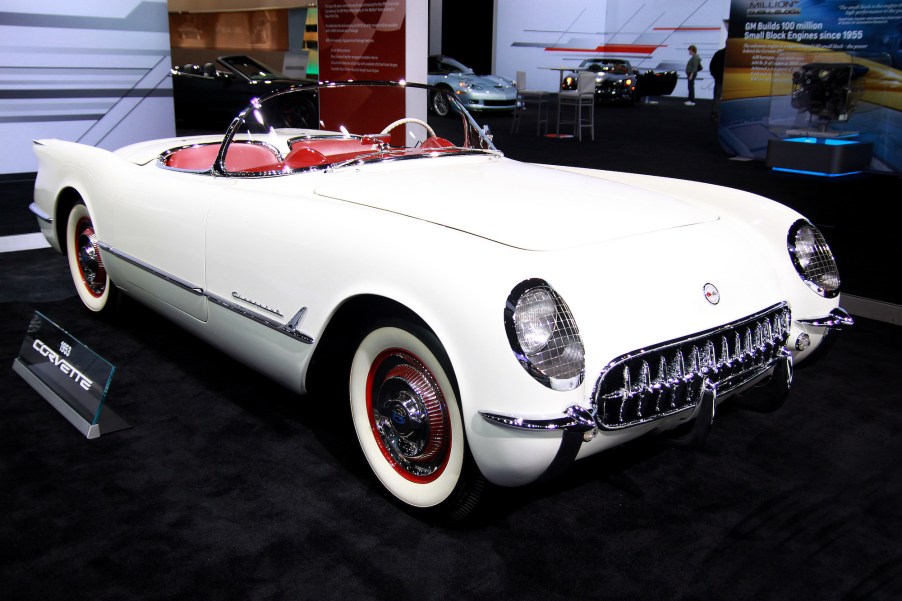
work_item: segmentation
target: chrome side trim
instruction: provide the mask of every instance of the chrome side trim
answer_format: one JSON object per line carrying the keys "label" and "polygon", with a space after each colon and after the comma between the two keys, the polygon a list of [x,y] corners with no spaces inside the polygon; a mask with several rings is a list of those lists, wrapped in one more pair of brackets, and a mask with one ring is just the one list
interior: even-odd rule
{"label": "chrome side trim", "polygon": [[50,224],[53,222],[52,216],[48,214],[42,209],[33,201],[28,207],[31,212],[39,219],[44,222]]}
{"label": "chrome side trim", "polygon": [[264,304],[251,299],[247,297],[236,291],[233,291],[231,294],[232,298],[245,302],[258,308],[273,314],[279,317],[284,317],[280,310],[272,308]]}
{"label": "chrome side trim", "polygon": [[121,259],[146,271],[195,295],[203,295],[204,291],[202,287],[193,284],[173,275],[165,273],[134,257],[104,242],[97,242],[100,248],[116,257]]}
{"label": "chrome side trim", "polygon": [[537,430],[554,430],[591,431],[596,427],[594,411],[578,405],[573,405],[565,410],[564,415],[557,417],[520,417],[483,411],[479,411],[480,415],[489,422],[516,429]]}
{"label": "chrome side trim", "polygon": [[210,293],[206,293],[206,297],[213,303],[259,324],[304,343],[309,344],[313,344],[313,338],[308,335],[301,332],[296,328],[306,311],[306,307],[302,308],[287,324],[283,324],[230,302],[222,298]]}
{"label": "chrome side trim", "polygon": [[306,307],[302,308],[285,324],[265,317],[227,300],[205,291],[202,287],[192,284],[173,275],[165,273],[136,258],[129,255],[101,241],[98,245],[103,251],[108,252],[114,256],[140,268],[157,277],[197,296],[204,296],[217,305],[253,321],[306,344],[312,344],[314,339],[298,330],[298,326],[306,311]]}
{"label": "chrome side trim", "polygon": [[[286,325],[286,327],[292,330],[297,330],[297,327],[308,309],[306,307],[302,307],[292,318]],[[308,336],[310,343],[314,340]]]}
{"label": "chrome side trim", "polygon": [[833,329],[838,329],[847,326],[854,325],[854,320],[848,312],[841,308],[836,308],[831,311],[829,315],[815,318],[798,319],[798,322],[804,324],[816,327],[823,327]]}

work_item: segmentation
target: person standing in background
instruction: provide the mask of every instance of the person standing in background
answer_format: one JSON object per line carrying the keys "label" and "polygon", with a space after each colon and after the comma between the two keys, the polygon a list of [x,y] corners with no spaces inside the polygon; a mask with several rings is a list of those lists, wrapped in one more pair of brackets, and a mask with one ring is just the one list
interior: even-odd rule
{"label": "person standing in background", "polygon": [[684,104],[688,106],[695,106],[695,81],[700,70],[701,66],[701,59],[697,53],[697,47],[694,45],[690,45],[688,49],[690,57],[686,65],[686,69],[688,90],[688,99]]}
{"label": "person standing in background", "polygon": [[713,91],[713,100],[710,120],[719,121],[719,116],[722,93],[724,70],[724,61],[725,49],[722,48],[715,52],[711,59],[709,68],[715,83]]}

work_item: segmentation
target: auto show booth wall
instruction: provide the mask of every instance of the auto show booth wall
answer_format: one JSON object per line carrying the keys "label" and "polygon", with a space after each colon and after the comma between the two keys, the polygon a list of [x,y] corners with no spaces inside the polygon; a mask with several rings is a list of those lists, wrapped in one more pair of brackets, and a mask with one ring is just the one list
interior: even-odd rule
{"label": "auto show booth wall", "polygon": [[[402,78],[412,81],[425,81],[429,23],[429,4],[420,0],[372,1],[353,4],[332,0],[320,0],[311,8],[295,9],[298,1],[274,0],[266,5],[278,10],[247,11],[248,0],[129,0],[113,3],[102,0],[87,0],[76,3],[48,0],[38,4],[24,0],[5,0],[0,13],[0,52],[6,83],[0,87],[0,122],[5,143],[0,151],[0,174],[32,174],[38,167],[31,147],[34,139],[59,138],[111,150],[136,142],[176,135],[170,71],[174,63],[170,32],[170,12],[188,6],[201,13],[236,13],[229,22],[216,21],[210,49],[203,38],[191,44],[191,34],[200,35],[188,17],[176,20],[183,26],[174,35],[180,41],[176,53],[192,48],[213,55],[230,46],[251,47],[281,58],[308,43],[309,16],[318,17],[317,43],[339,45],[342,66],[334,69],[339,53],[324,57],[322,69],[332,69],[331,75],[352,79]],[[323,14],[349,20],[330,33],[323,30]],[[412,116],[425,117],[425,108],[413,110]],[[273,67],[284,68],[287,63],[280,59]],[[389,33],[402,31],[402,37]]]}
{"label": "auto show booth wall", "polygon": [[[652,0],[638,7],[626,0],[569,0],[550,9],[544,0],[494,0],[493,72],[513,78],[523,70],[528,88],[557,91],[562,67],[573,66],[584,58],[601,54],[629,59],[639,69],[684,71],[688,45],[695,44],[707,68],[714,52],[726,44],[727,49],[719,136],[722,147],[736,156],[764,160],[771,142],[804,133],[819,143],[830,137],[856,135],[872,147],[871,171],[902,172],[900,63],[902,55],[902,17],[895,2],[845,3],[837,1],[810,3],[794,0],[777,3],[740,0],[702,0],[701,4]],[[0,15],[0,54],[7,82],[0,88],[4,145],[0,153],[0,174],[32,173],[37,169],[30,145],[35,138],[57,137],[111,149],[136,141],[174,135],[169,17],[173,7],[189,5],[205,11],[228,5],[232,11],[247,2],[223,0],[126,0],[112,4],[99,0],[81,2],[6,0]],[[823,61],[835,64],[843,62],[867,68],[854,90],[855,104],[835,112],[837,119],[811,120],[811,111],[792,107],[792,75],[800,64]],[[415,26],[406,14],[407,35],[419,36],[418,46],[407,45],[405,59],[427,55],[429,20],[426,2],[373,3],[358,6],[401,6],[424,13]],[[711,98],[715,81],[706,67],[695,88],[699,98]],[[288,51],[308,43],[306,11],[303,35],[289,38]],[[272,45],[271,32],[263,27],[254,45]],[[685,95],[685,79],[681,79],[673,95]],[[298,31],[301,25],[292,21],[287,30]],[[432,13],[441,0],[431,0]],[[444,38],[463,34],[448,31]]]}
{"label": "auto show booth wall", "polygon": [[[587,58],[601,56],[627,59],[638,71],[676,71],[681,77],[672,96],[687,96],[685,68],[689,45],[696,45],[704,68],[694,85],[697,98],[713,98],[715,82],[710,70],[713,53],[725,47],[725,65],[719,127],[720,145],[733,156],[772,162],[767,154],[785,140],[808,144],[783,152],[793,158],[822,153],[826,164],[819,172],[816,158],[807,172],[835,176],[860,171],[902,173],[902,42],[902,12],[897,1],[879,0],[865,4],[856,2],[787,0],[779,2],[740,0],[705,0],[695,3],[654,0],[640,4],[623,0],[561,2],[551,11],[543,0],[495,0],[493,73],[514,79],[522,71],[528,90],[559,91],[561,74]],[[804,65],[827,65],[829,69],[817,69],[806,75]],[[817,81],[831,72],[832,83]],[[807,90],[797,80],[811,78]]]}
{"label": "auto show booth wall", "polygon": [[685,68],[689,57],[688,47],[695,44],[705,67],[697,81],[695,90],[697,98],[712,98],[714,82],[708,69],[711,56],[724,45],[730,0],[701,0],[697,2],[674,2],[670,0],[650,0],[640,3],[629,0],[571,0],[550,5],[546,0],[495,0],[494,74],[516,79],[517,71],[525,72],[526,87],[531,90],[556,91],[560,89],[561,68],[575,68],[583,59],[601,56],[626,59],[640,71],[676,71],[681,77],[672,95],[687,96]]}
{"label": "auto show booth wall", "polygon": [[[275,3],[267,3],[268,8],[255,9],[225,10],[220,2],[195,2],[187,0],[169,0],[169,26],[173,65],[203,64],[215,61],[221,55],[246,54],[289,77],[299,79],[317,79],[319,74],[318,29],[318,9],[316,5],[296,8],[296,0],[281,8]],[[250,3],[244,2],[242,6],[246,7]]]}
{"label": "auto show booth wall", "polygon": [[107,149],[114,149],[133,142],[175,135],[170,67],[167,0],[122,0],[118,2],[47,0],[38,3],[26,0],[4,0],[0,15],[0,59],[5,81],[0,87],[0,125],[4,142],[0,152],[0,174],[34,173],[38,164],[32,151],[32,140],[51,137],[75,141]]}

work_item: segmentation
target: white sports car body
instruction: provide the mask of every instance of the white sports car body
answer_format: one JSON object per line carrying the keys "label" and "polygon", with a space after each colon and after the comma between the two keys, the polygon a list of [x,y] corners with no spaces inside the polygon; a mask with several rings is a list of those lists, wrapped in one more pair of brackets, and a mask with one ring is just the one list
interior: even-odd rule
{"label": "white sports car body", "polygon": [[[393,101],[424,107],[436,90],[418,84],[344,84],[294,89],[255,102],[234,121],[226,135],[157,140],[110,151],[53,139],[35,141],[39,165],[33,210],[50,245],[68,256],[74,283],[87,308],[108,312],[121,292],[150,305],[193,333],[301,394],[317,382],[332,392],[321,399],[347,398],[360,447],[381,483],[407,506],[459,517],[472,509],[485,481],[504,486],[524,485],[548,476],[575,461],[648,433],[661,432],[693,445],[703,439],[718,404],[732,399],[766,410],[778,408],[789,390],[793,362],[806,361],[849,317],[839,306],[839,279],[833,257],[819,231],[801,215],[778,203],[741,191],[699,183],[623,173],[522,163],[504,157],[459,103],[459,119],[439,119],[442,132],[415,118],[382,124],[375,111]],[[327,116],[344,92],[367,95],[367,125]],[[319,127],[298,123],[290,106],[296,97],[313,93],[319,105]]]}

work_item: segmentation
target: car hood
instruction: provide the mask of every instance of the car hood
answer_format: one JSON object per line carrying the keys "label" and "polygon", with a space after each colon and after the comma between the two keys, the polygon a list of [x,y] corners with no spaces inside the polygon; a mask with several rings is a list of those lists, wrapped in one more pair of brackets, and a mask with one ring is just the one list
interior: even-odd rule
{"label": "car hood", "polygon": [[332,182],[319,186],[314,192],[320,196],[383,210],[438,224],[513,247],[531,250],[559,250],[717,220],[717,215],[663,194],[596,177],[500,158],[476,158],[461,157],[426,159],[406,162],[403,168],[385,164],[344,171]]}
{"label": "car hood", "polygon": [[495,86],[509,86],[513,85],[512,81],[496,75],[463,75],[462,79]]}
{"label": "car hood", "polygon": [[511,80],[498,76],[489,74],[489,75],[466,74],[460,73],[454,73],[446,76],[432,76],[440,78],[444,77],[457,79],[464,82],[486,85],[492,87],[498,86],[507,87],[514,85]]}

